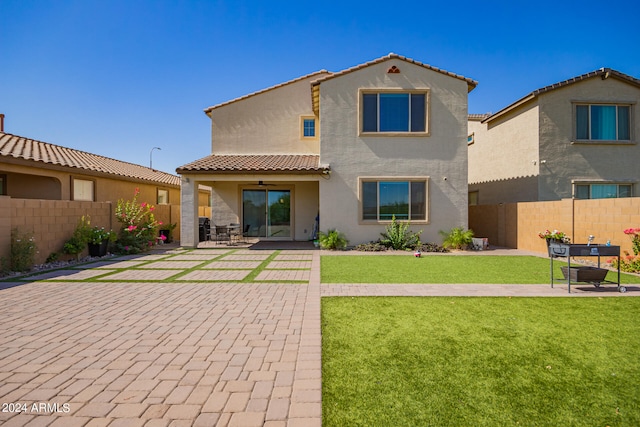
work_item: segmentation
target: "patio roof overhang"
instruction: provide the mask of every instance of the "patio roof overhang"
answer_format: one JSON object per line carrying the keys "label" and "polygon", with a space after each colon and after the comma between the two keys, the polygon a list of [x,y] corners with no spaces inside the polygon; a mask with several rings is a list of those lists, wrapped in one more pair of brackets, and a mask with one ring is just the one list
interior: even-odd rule
{"label": "patio roof overhang", "polygon": [[234,175],[232,174],[245,175],[251,174],[278,175],[284,174],[291,175],[313,175],[330,173],[330,165],[320,165],[320,155],[302,155],[279,154],[275,155],[211,155],[182,166],[175,170],[179,174]]}

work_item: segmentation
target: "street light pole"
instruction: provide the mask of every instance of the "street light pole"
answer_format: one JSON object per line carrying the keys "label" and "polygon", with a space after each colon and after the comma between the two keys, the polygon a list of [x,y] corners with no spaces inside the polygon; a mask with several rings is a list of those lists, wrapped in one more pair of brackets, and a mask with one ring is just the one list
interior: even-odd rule
{"label": "street light pole", "polygon": [[159,147],[153,147],[150,152],[150,166],[148,166],[152,169],[153,169],[152,164],[152,154],[155,149],[160,150],[162,149]]}

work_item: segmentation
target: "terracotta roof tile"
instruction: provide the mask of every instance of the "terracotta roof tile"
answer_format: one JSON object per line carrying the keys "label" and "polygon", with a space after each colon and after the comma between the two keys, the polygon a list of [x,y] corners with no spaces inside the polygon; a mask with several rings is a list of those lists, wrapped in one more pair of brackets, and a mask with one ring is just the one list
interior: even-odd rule
{"label": "terracotta roof tile", "polygon": [[177,173],[207,173],[222,174],[245,173],[277,173],[288,172],[296,174],[307,174],[318,173],[329,169],[329,167],[319,165],[319,155],[211,155],[182,166],[177,169]]}
{"label": "terracotta roof tile", "polygon": [[637,87],[640,87],[640,79],[638,79],[610,68],[600,68],[600,69],[571,78],[566,80],[543,87],[535,90],[514,102],[506,107],[484,119],[483,122],[489,122],[499,117],[517,107],[535,98],[541,94],[557,89],[568,86],[575,83],[597,77],[604,79],[613,78],[620,80]]}
{"label": "terracotta roof tile", "polygon": [[180,178],[174,175],[142,166],[90,153],[6,133],[0,131],[0,159],[10,157],[37,162],[46,165],[53,165],[118,176],[176,186],[180,186]]}

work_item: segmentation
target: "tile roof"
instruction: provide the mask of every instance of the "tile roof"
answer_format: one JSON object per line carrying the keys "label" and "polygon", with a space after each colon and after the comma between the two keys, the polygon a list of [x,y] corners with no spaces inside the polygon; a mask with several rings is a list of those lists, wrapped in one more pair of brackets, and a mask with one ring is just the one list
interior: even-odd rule
{"label": "tile roof", "polygon": [[587,73],[556,83],[537,89],[497,112],[484,119],[483,122],[488,122],[535,98],[541,94],[557,89],[568,86],[572,84],[590,79],[598,76],[604,80],[608,78],[614,78],[640,88],[640,79],[638,79],[610,68],[600,68],[600,69]]}
{"label": "tile roof", "polygon": [[481,114],[468,114],[468,120],[477,121],[481,121],[490,116],[492,114],[490,113],[485,113]]}
{"label": "tile roof", "polygon": [[329,167],[320,165],[318,155],[291,155],[281,154],[279,155],[211,155],[182,166],[177,169],[177,173],[200,173],[229,174],[238,173],[242,174],[251,173],[277,173],[288,172],[294,174],[314,174],[329,170]]}
{"label": "tile roof", "polygon": [[73,168],[89,172],[123,177],[175,186],[180,186],[180,177],[174,175],[135,164],[129,163],[82,151],[31,139],[6,133],[0,131],[0,162],[9,158],[25,160],[40,163],[40,167],[46,168],[47,165]]}

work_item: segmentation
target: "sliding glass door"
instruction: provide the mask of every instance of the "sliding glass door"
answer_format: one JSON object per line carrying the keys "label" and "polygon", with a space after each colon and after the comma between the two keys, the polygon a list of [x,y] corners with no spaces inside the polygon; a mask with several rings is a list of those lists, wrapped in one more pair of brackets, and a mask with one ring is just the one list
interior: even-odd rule
{"label": "sliding glass door", "polygon": [[253,237],[280,239],[291,239],[291,197],[290,190],[246,189],[243,192],[243,230],[247,230],[248,236]]}

